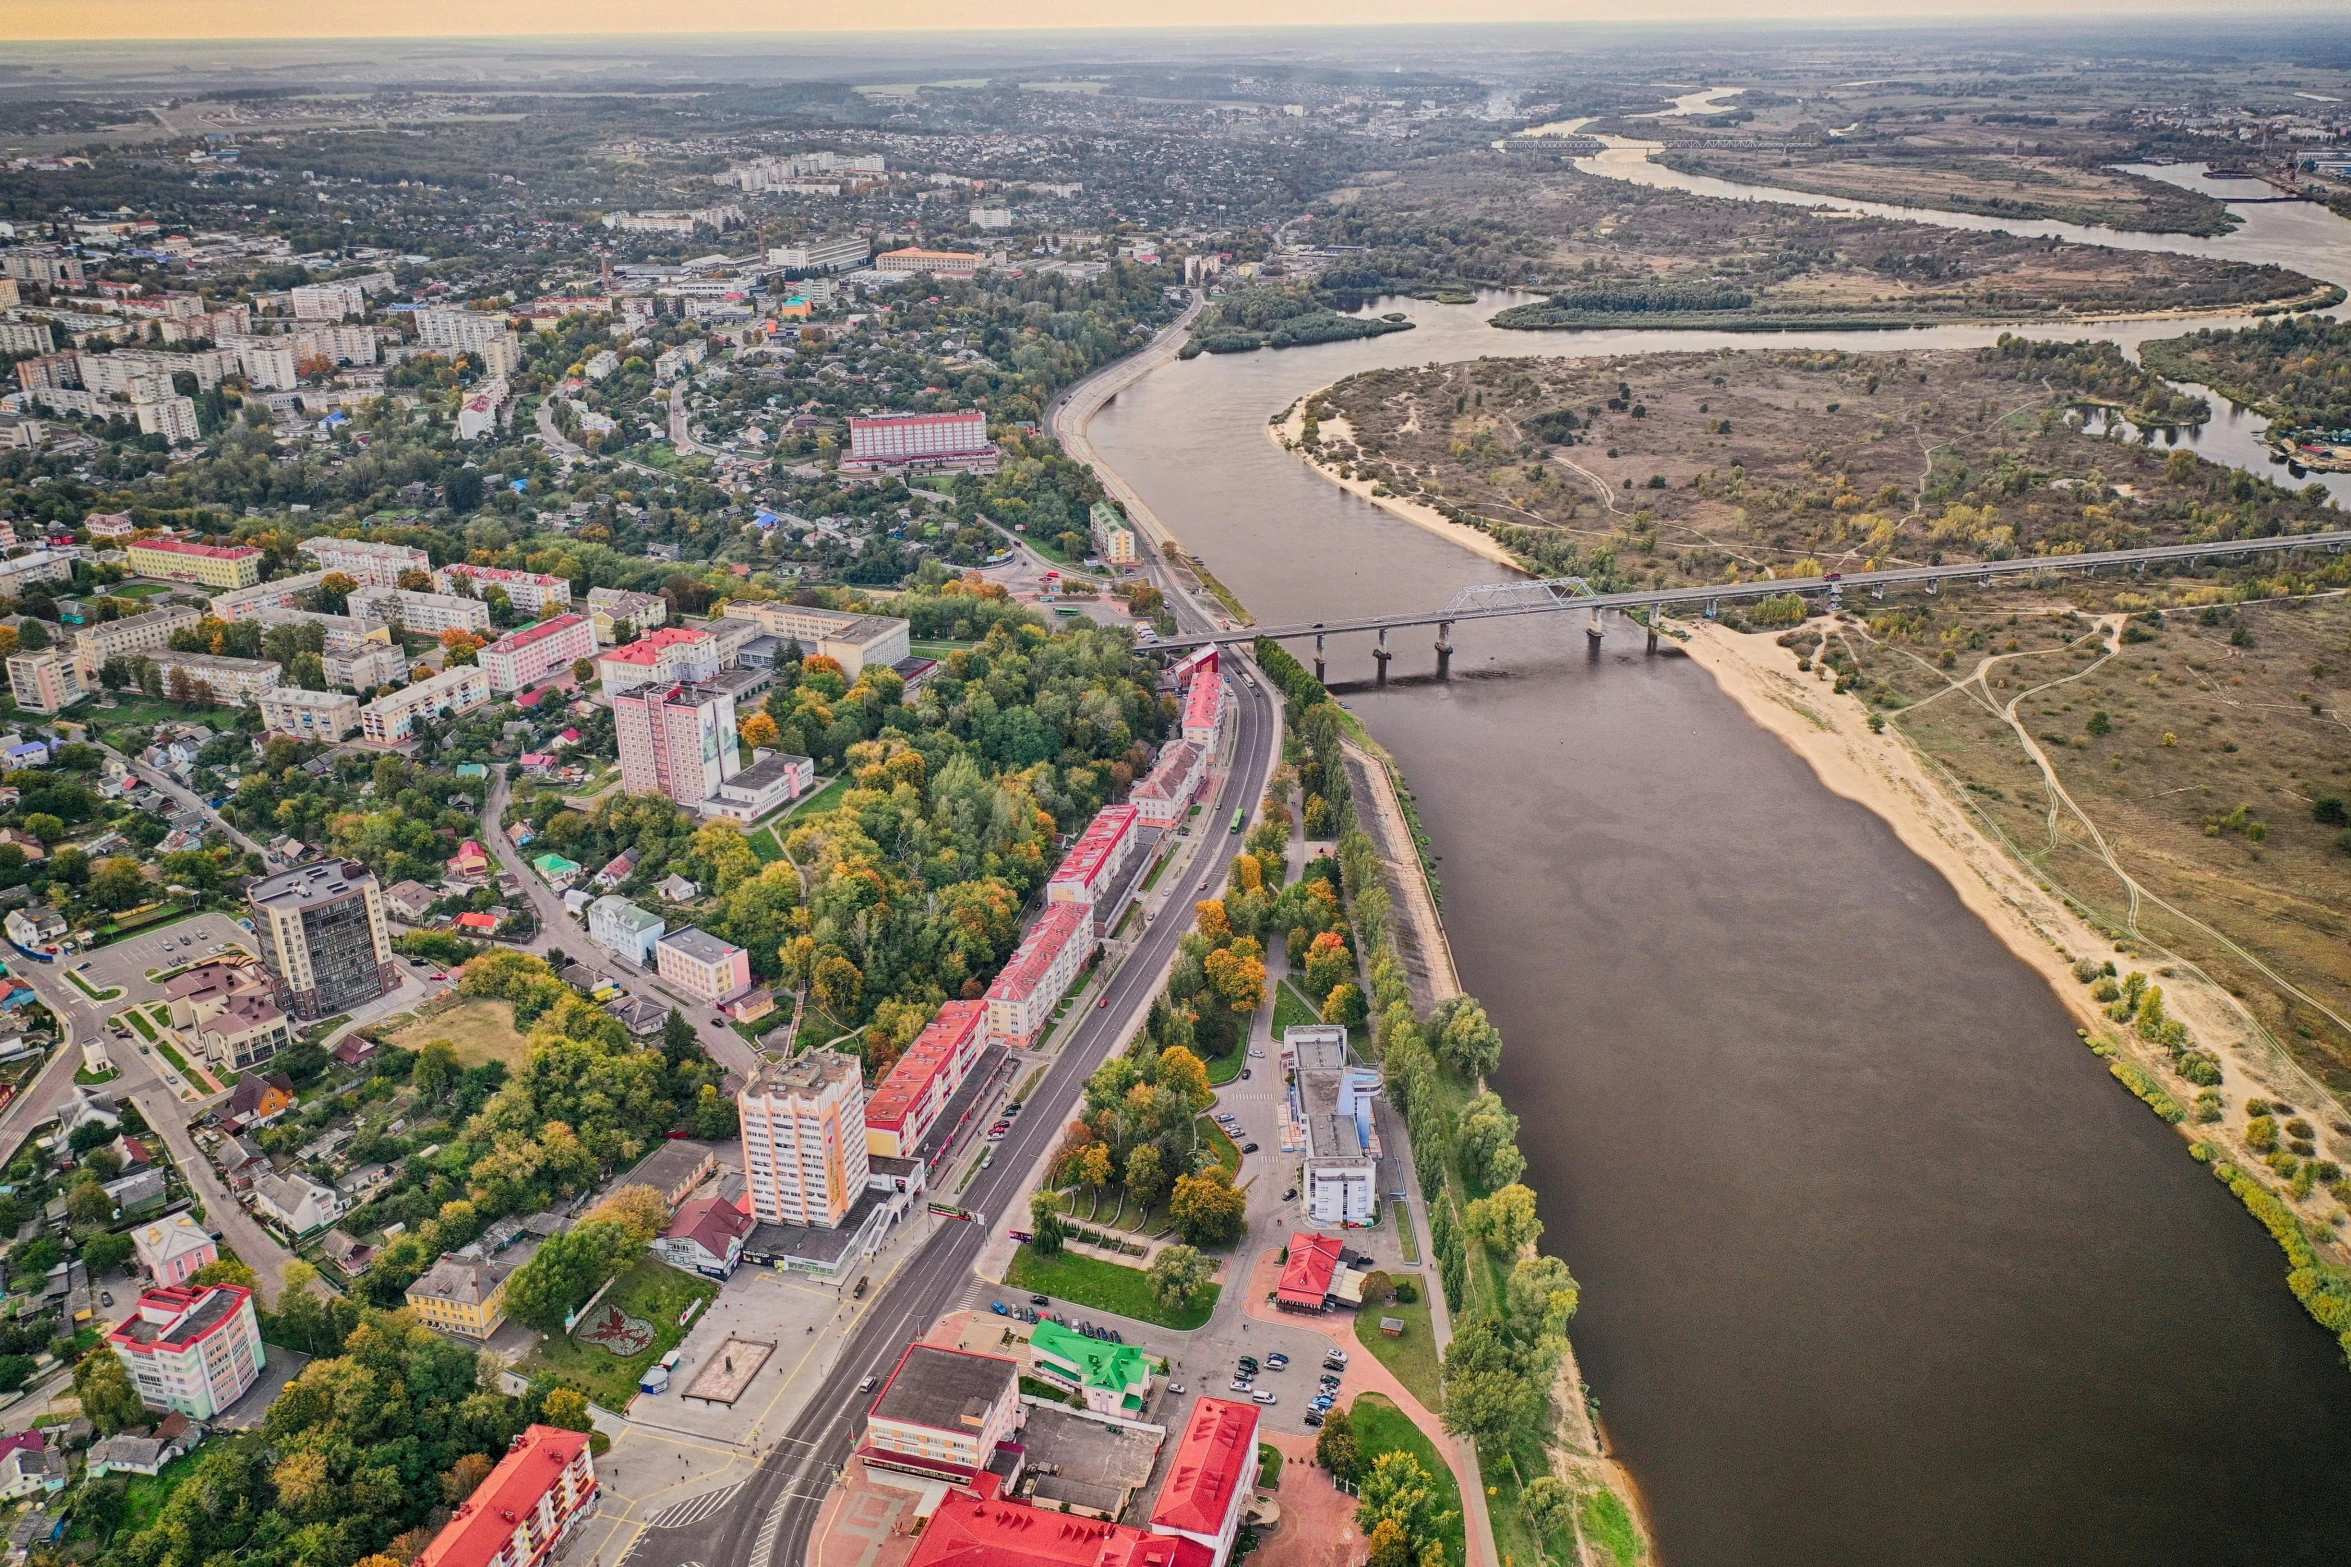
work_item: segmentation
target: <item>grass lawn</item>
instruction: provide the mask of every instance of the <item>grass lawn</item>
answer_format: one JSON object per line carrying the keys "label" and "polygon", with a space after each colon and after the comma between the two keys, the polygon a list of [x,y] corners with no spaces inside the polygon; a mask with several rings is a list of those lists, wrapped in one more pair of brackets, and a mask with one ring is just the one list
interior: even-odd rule
{"label": "grass lawn", "polygon": [[1422,1259],[1409,1208],[1405,1200],[1397,1199],[1392,1204],[1394,1222],[1403,1260],[1417,1265]]}
{"label": "grass lawn", "polygon": [[1389,1398],[1369,1392],[1357,1395],[1349,1410],[1366,1471],[1381,1453],[1400,1450],[1412,1453],[1429,1474],[1437,1511],[1452,1513],[1452,1520],[1441,1533],[1450,1563],[1464,1561],[1465,1531],[1460,1515],[1461,1500],[1457,1479],[1430,1439]]}
{"label": "grass lawn", "polygon": [[746,841],[763,866],[783,858],[783,849],[770,828],[764,826],[746,836]]}
{"label": "grass lawn", "polygon": [[914,656],[943,659],[953,652],[977,647],[977,642],[945,640],[911,640],[910,651]]}
{"label": "grass lawn", "polygon": [[409,1050],[420,1050],[430,1041],[446,1039],[455,1047],[460,1062],[469,1067],[497,1059],[516,1069],[526,1060],[528,1041],[514,1027],[512,1003],[488,998],[462,998],[455,1006],[409,1025],[388,1037],[387,1043]]}
{"label": "grass lawn", "polygon": [[154,1042],[158,1036],[142,1011],[134,1008],[121,1015],[141,1037],[150,1043]]}
{"label": "grass lawn", "polygon": [[[1440,1358],[1435,1345],[1428,1302],[1425,1294],[1409,1305],[1398,1303],[1364,1307],[1359,1316],[1357,1334],[1359,1341],[1432,1412],[1441,1408],[1439,1374]],[[1396,1318],[1406,1323],[1403,1335],[1391,1338],[1379,1330],[1380,1318]]]}
{"label": "grass lawn", "polygon": [[1283,1465],[1283,1456],[1280,1450],[1269,1443],[1259,1442],[1259,1469],[1257,1484],[1260,1489],[1269,1490],[1277,1489]]}
{"label": "grass lawn", "polygon": [[1287,1028],[1314,1025],[1321,1021],[1319,1015],[1303,994],[1286,978],[1276,989],[1274,999],[1273,1034],[1278,1041]]}
{"label": "grass lawn", "polygon": [[1241,1071],[1248,1065],[1248,1059],[1245,1039],[1228,1055],[1208,1058],[1205,1064],[1208,1082],[1213,1086],[1221,1086],[1237,1080]]}
{"label": "grass lawn", "polygon": [[1180,1330],[1193,1330],[1207,1324],[1222,1287],[1208,1284],[1186,1310],[1169,1313],[1154,1297],[1144,1271],[1065,1251],[1054,1257],[1039,1256],[1032,1245],[1020,1246],[1003,1283],[1010,1289],[1045,1294],[1057,1302],[1086,1306]]}
{"label": "grass lawn", "polygon": [[156,1050],[180,1073],[184,1076],[191,1074],[189,1066],[179,1053],[169,1042],[158,1042]]}
{"label": "grass lawn", "polygon": [[165,1465],[158,1474],[151,1476],[134,1474],[128,1475],[124,1502],[125,1514],[117,1534],[126,1535],[142,1531],[153,1522],[173,1493],[195,1470],[200,1454],[188,1454]]}
{"label": "grass lawn", "polygon": [[1196,1120],[1203,1139],[1209,1143],[1221,1164],[1237,1175],[1241,1160],[1241,1152],[1231,1137],[1208,1116],[1204,1115]]}
{"label": "grass lawn", "polygon": [[838,808],[854,781],[845,773],[804,799],[790,814],[793,816],[818,814]]}
{"label": "grass lawn", "polygon": [[621,1275],[602,1299],[617,1304],[629,1315],[654,1325],[655,1342],[639,1355],[623,1360],[600,1346],[584,1346],[568,1336],[546,1337],[517,1367],[526,1376],[545,1369],[608,1410],[623,1411],[637,1392],[637,1380],[647,1366],[682,1340],[687,1330],[677,1319],[698,1298],[707,1306],[719,1293],[719,1284],[645,1258]]}

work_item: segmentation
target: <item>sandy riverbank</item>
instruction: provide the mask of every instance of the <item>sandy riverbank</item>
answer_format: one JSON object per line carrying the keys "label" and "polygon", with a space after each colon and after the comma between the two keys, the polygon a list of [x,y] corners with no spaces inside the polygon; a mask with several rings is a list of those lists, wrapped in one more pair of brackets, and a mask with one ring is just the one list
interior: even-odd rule
{"label": "sandy riverbank", "polygon": [[[1933,775],[1931,763],[1891,729],[1872,734],[1863,705],[1796,667],[1796,655],[1767,634],[1743,634],[1701,622],[1686,647],[1746,715],[1798,752],[1828,789],[1865,806],[1891,826],[1905,846],[1940,872],[1966,904],[2020,960],[2042,976],[2082,1029],[2119,1045],[2118,1057],[2134,1061],[2186,1107],[2197,1091],[2171,1074],[2169,1060],[2108,1020],[2088,989],[2070,971],[2077,957],[2112,963],[2123,973],[2165,966],[2163,957],[2123,954],[2004,849]],[[2243,1007],[2223,990],[2183,967],[2168,967],[2161,982],[2168,1006],[2221,1061],[2224,1095],[2232,1108],[2248,1097],[2267,1095],[2306,1105],[2312,1084],[2263,1045]],[[2235,1145],[2241,1117],[2218,1125],[2181,1121],[2182,1138],[2230,1146],[2240,1164],[2258,1164],[2258,1158]],[[2320,1217],[2315,1202],[2305,1214]]]}
{"label": "sandy riverbank", "polygon": [[[1373,480],[1343,478],[1332,465],[1317,460],[1301,444],[1306,404],[1329,389],[1324,386],[1295,402],[1283,422],[1265,426],[1269,442],[1291,453],[1328,482],[1369,503],[1472,552],[1523,574],[1523,569],[1507,549],[1489,535],[1473,527],[1451,521],[1432,508],[1391,495],[1375,495]],[[1342,417],[1319,421],[1325,440],[1353,441],[1352,429]]]}

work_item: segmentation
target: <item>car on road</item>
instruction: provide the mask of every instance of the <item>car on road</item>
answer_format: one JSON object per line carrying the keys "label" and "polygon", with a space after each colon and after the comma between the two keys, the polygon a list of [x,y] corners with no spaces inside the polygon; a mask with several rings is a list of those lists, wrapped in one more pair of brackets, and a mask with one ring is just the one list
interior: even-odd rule
{"label": "car on road", "polygon": [[1033,1294],[1030,1298],[1030,1304],[1041,1307],[1050,1305],[1049,1297],[1042,1294]]}
{"label": "car on road", "polygon": [[1186,1385],[1179,1383],[1170,1383],[1167,1390],[1170,1394],[1180,1396],[1186,1392]]}
{"label": "car on road", "polygon": [[1242,1152],[1245,1154],[1252,1154],[1259,1151],[1259,1145],[1255,1142],[1249,1142],[1242,1145]]}
{"label": "car on road", "polygon": [[858,1392],[862,1394],[872,1392],[878,1384],[879,1378],[877,1374],[868,1373],[859,1383]]}
{"label": "car on road", "polygon": [[412,957],[407,960],[411,966],[422,969],[429,967],[427,960]]}
{"label": "car on road", "polygon": [[1240,1075],[1243,1080],[1249,1080],[1253,1075],[1253,1069],[1244,1066]]}
{"label": "car on road", "polygon": [[1099,999],[1097,1004],[1098,1008],[1106,1008],[1108,1003],[1108,998],[1106,994]]}
{"label": "car on road", "polygon": [[1264,1049],[1253,1047],[1248,1051],[1250,1058],[1263,1058],[1265,1054]]}
{"label": "car on road", "polygon": [[724,1028],[726,1025],[725,1019],[721,1017],[714,1017],[710,1019],[710,1025],[719,1028]]}
{"label": "car on road", "polygon": [[1271,1406],[1278,1403],[1278,1395],[1268,1390],[1256,1390],[1251,1395],[1253,1401],[1262,1406]]}
{"label": "car on road", "polygon": [[999,1140],[1009,1134],[1009,1124],[1000,1121],[989,1128],[985,1135],[988,1140]]}

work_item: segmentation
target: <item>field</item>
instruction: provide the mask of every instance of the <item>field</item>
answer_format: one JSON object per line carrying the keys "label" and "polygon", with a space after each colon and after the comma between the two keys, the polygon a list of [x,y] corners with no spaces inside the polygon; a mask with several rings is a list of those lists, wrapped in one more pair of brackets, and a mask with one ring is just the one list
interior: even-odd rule
{"label": "field", "polygon": [[2125,230],[2216,235],[2236,226],[2225,205],[2214,197],[2137,175],[2075,164],[2057,157],[1930,141],[1920,137],[1834,144],[1795,151],[1704,148],[1666,152],[1657,160],[1681,171],[1742,182],[1875,202],[2025,220],[2053,220]]}
{"label": "field", "polygon": [[706,1307],[719,1293],[719,1284],[645,1258],[621,1275],[604,1297],[631,1316],[652,1324],[656,1331],[653,1344],[638,1355],[624,1359],[600,1347],[582,1345],[568,1336],[548,1336],[519,1365],[524,1375],[545,1370],[608,1410],[624,1411],[636,1392],[637,1379],[646,1367],[682,1340],[687,1330],[677,1319],[696,1298]]}
{"label": "field", "polygon": [[1412,1453],[1430,1476],[1437,1511],[1452,1513],[1452,1520],[1441,1533],[1450,1563],[1463,1562],[1464,1530],[1460,1514],[1460,1489],[1452,1470],[1438,1453],[1433,1442],[1393,1402],[1378,1393],[1360,1393],[1349,1407],[1350,1420],[1357,1439],[1366,1471],[1379,1455],[1396,1450]]}
{"label": "field", "polygon": [[387,1037],[386,1043],[414,1051],[435,1040],[449,1040],[463,1065],[474,1066],[496,1059],[516,1069],[526,1061],[528,1041],[514,1028],[512,1004],[487,998],[462,998],[445,1011],[426,1016]]}
{"label": "field", "polygon": [[[1890,713],[1985,824],[2161,977],[2175,958],[2205,970],[2238,996],[2285,1051],[2339,1094],[2351,1089],[2351,953],[2351,839],[2340,802],[2350,794],[2351,602],[2343,598],[2234,603],[2242,588],[2192,577],[2074,584],[2037,595],[1959,595],[1874,606],[1871,615],[1809,621],[1789,643]],[[2035,754],[2046,760],[2061,794],[2053,794]],[[2247,1043],[2224,1033],[2207,1046]]]}
{"label": "field", "polygon": [[1143,1270],[1065,1251],[1053,1257],[1039,1256],[1031,1245],[1021,1245],[1003,1282],[1008,1289],[1045,1294],[1057,1304],[1082,1305],[1186,1332],[1206,1325],[1222,1290],[1220,1285],[1208,1284],[1185,1311],[1169,1312],[1154,1298]]}
{"label": "field", "polygon": [[2000,348],[1867,354],[1759,349],[1733,353],[1629,355],[1613,360],[1490,361],[1367,372],[1341,380],[1292,413],[1298,444],[1340,478],[1371,479],[1382,492],[1483,528],[1544,575],[1575,574],[1609,587],[1700,582],[2109,548],[2238,533],[2302,531],[2335,524],[2321,493],[2287,490],[2160,444],[2089,435],[2083,423],[2122,408],[2148,426],[2199,421],[2208,412],[2100,344],[2056,345],[2006,339]]}

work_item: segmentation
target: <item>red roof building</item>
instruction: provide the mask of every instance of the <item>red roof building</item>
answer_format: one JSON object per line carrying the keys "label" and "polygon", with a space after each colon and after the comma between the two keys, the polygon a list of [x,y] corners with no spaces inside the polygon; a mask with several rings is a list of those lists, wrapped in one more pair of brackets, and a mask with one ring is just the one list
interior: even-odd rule
{"label": "red roof building", "polygon": [[1083,962],[1092,949],[1093,922],[1091,906],[1074,902],[1050,903],[986,993],[988,1037],[1024,1047],[1039,1034],[1055,1006],[1076,979]]}
{"label": "red roof building", "polygon": [[868,1098],[865,1115],[868,1154],[911,1158],[979,1056],[985,1039],[986,1001],[948,1001]]}
{"label": "red roof building", "polygon": [[534,1423],[520,1436],[505,1457],[458,1508],[450,1521],[416,1558],[416,1567],[540,1567],[590,1510],[598,1488],[587,1434]]}
{"label": "red roof building", "polygon": [[669,1229],[651,1248],[671,1265],[722,1279],[730,1276],[740,1259],[743,1243],[756,1224],[752,1216],[734,1203],[721,1197],[691,1198],[679,1207]]}
{"label": "red roof building", "polygon": [[1256,1470],[1259,1411],[1254,1404],[1202,1397],[1194,1408],[1150,1520],[1151,1530],[1199,1543],[1211,1550],[1213,1567],[1222,1567],[1229,1557],[1246,1507]]}
{"label": "red roof building", "polygon": [[1093,904],[1112,893],[1136,843],[1139,814],[1133,805],[1112,805],[1099,811],[1069,850],[1047,883],[1047,901]]}
{"label": "red roof building", "polygon": [[1276,1306],[1290,1311],[1319,1312],[1325,1309],[1344,1250],[1338,1240],[1332,1237],[1309,1233],[1293,1234],[1276,1295]]}
{"label": "red roof building", "polygon": [[907,1567],[1211,1567],[1211,1551],[1192,1540],[995,1499],[995,1475],[983,1475],[976,1490],[952,1489],[930,1519]]}
{"label": "red roof building", "polygon": [[577,613],[563,613],[511,632],[479,650],[477,661],[490,677],[492,691],[503,694],[517,692],[557,672],[569,670],[577,661],[593,659],[597,646],[591,621]]}
{"label": "red roof building", "polygon": [[1220,675],[1211,670],[1204,672],[1192,681],[1185,694],[1182,735],[1183,739],[1213,749],[1224,706],[1224,684]]}

